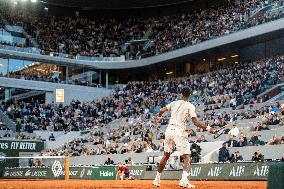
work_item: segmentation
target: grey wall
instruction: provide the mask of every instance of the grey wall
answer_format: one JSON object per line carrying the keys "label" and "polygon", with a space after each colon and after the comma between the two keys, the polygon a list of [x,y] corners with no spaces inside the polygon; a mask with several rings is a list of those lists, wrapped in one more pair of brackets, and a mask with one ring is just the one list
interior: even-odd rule
{"label": "grey wall", "polygon": [[0,77],[0,86],[14,88],[30,89],[31,90],[45,91],[47,92],[45,97],[48,103],[49,102],[55,101],[55,90],[58,89],[64,89],[65,96],[65,100],[64,104],[69,104],[72,100],[89,101],[96,99],[98,99],[105,96],[109,96],[111,94],[112,90],[104,88],[99,88],[82,86],[65,84],[61,84],[48,82],[34,81],[9,78]]}

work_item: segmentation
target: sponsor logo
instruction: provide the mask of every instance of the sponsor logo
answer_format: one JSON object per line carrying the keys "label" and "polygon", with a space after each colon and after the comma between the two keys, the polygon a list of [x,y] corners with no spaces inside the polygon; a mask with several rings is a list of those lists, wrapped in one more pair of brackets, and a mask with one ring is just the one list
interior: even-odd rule
{"label": "sponsor logo", "polygon": [[92,169],[91,169],[87,171],[87,176],[91,176],[92,174]]}
{"label": "sponsor logo", "polygon": [[264,165],[260,167],[258,166],[256,166],[256,168],[253,173],[254,176],[267,176],[269,172],[269,166],[268,165]]}
{"label": "sponsor logo", "polygon": [[201,167],[194,167],[196,168],[191,168],[189,174],[189,176],[194,176],[194,177],[198,176],[201,172]]}
{"label": "sponsor logo", "polygon": [[114,176],[114,173],[110,171],[101,171],[99,173],[101,178],[102,177],[110,177]]}
{"label": "sponsor logo", "polygon": [[23,175],[23,171],[15,170],[17,171],[8,171],[8,170],[4,172],[4,177],[22,177]]}
{"label": "sponsor logo", "polygon": [[85,169],[84,167],[81,171],[80,176],[81,179],[84,175],[85,173]]}
{"label": "sponsor logo", "polygon": [[217,166],[212,168],[211,168],[208,173],[208,176],[215,177],[216,177],[220,175],[222,170],[222,167]]}
{"label": "sponsor logo", "polygon": [[135,176],[141,176],[144,170],[129,170],[130,175]]}
{"label": "sponsor logo", "polygon": [[236,167],[232,167],[232,169],[230,171],[229,176],[238,177],[242,176],[245,172],[245,166],[238,166]]}
{"label": "sponsor logo", "polygon": [[24,175],[26,176],[24,177],[45,177],[47,175],[47,171],[45,170],[27,170]]}
{"label": "sponsor logo", "polygon": [[55,177],[59,177],[62,171],[62,168],[61,163],[57,160],[55,160],[53,164],[51,170],[52,168],[52,172],[54,176]]}

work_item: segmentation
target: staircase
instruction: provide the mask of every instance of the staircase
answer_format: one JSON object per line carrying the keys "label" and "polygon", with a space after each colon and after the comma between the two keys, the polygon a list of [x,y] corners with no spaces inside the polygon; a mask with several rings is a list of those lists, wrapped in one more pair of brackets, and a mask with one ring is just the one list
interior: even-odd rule
{"label": "staircase", "polygon": [[16,123],[13,121],[0,109],[0,120],[2,120],[2,121],[6,126],[7,127],[8,127],[11,131],[16,132]]}

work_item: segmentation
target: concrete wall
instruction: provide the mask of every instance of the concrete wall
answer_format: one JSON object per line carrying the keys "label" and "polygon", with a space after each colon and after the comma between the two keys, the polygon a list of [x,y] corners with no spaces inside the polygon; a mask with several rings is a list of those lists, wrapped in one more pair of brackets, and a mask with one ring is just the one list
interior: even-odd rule
{"label": "concrete wall", "polygon": [[98,99],[105,96],[109,96],[112,92],[112,90],[103,88],[99,88],[82,86],[65,84],[61,84],[48,82],[34,81],[9,78],[0,77],[0,86],[5,87],[14,88],[29,89],[31,90],[46,91],[46,95],[45,97],[47,101],[49,103],[53,101],[55,102],[55,90],[58,89],[64,89],[65,96],[65,100],[64,104],[69,104],[72,100],[89,101],[96,99]]}

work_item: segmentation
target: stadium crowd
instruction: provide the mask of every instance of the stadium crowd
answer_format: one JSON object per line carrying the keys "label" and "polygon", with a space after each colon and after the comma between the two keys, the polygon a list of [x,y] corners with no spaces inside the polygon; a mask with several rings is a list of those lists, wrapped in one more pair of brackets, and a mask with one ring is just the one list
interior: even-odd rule
{"label": "stadium crowd", "polygon": [[[32,102],[23,102],[13,101],[6,103],[4,108],[9,116],[18,122],[22,129],[30,133],[34,130],[67,131],[73,131],[84,130],[87,128],[93,128],[102,126],[116,119],[123,117],[137,117],[144,114],[145,118],[149,118],[162,107],[172,101],[178,98],[178,92],[184,85],[189,86],[192,90],[192,96],[191,101],[203,105],[214,105],[218,104],[222,107],[231,107],[235,108],[245,104],[252,104],[256,102],[256,96],[268,88],[276,84],[284,79],[284,60],[281,58],[271,58],[273,59],[259,61],[248,64],[237,64],[230,68],[204,74],[198,74],[180,78],[162,80],[150,82],[130,82],[117,89],[112,96],[106,97],[100,100],[95,100],[91,102],[85,102],[73,101],[70,105],[42,104],[37,100],[33,99]],[[207,124],[223,126],[227,121],[235,121],[237,114],[226,114],[222,115],[211,113],[211,115],[207,115],[202,118]],[[243,116],[254,115],[261,113],[257,111],[255,112],[245,112]],[[270,119],[265,113],[265,119]],[[274,117],[271,118],[273,122]]]}
{"label": "stadium crowd", "polygon": [[[253,26],[283,17],[283,12],[277,12],[273,14],[260,14],[255,17],[250,17],[249,12],[259,6],[265,6],[272,3],[280,3],[280,0],[263,1],[263,0],[245,2],[241,1],[234,2],[232,1],[226,5],[199,10],[188,13],[182,13],[172,16],[164,16],[148,18],[133,18],[113,19],[102,18],[90,19],[77,16],[75,17],[58,17],[49,15],[34,13],[34,11],[17,8],[17,11],[6,4],[1,6],[0,14],[4,18],[11,24],[22,26],[30,34],[35,38],[43,52],[54,52],[72,55],[97,56],[119,56],[123,54],[129,54],[129,58],[136,58],[155,55],[183,47],[195,44]],[[143,45],[130,45],[127,49],[123,49],[124,44],[133,40],[138,40],[144,38],[149,39],[153,43],[147,47]]]}

